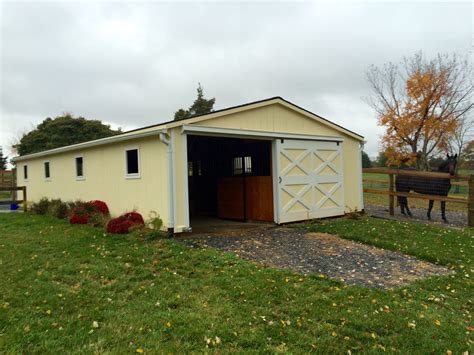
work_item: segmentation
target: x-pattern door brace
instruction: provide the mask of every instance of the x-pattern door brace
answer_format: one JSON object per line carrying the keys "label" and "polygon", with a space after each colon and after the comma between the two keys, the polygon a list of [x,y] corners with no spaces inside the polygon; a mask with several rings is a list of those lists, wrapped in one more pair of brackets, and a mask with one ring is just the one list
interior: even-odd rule
{"label": "x-pattern door brace", "polygon": [[304,167],[301,163],[303,159],[311,153],[311,151],[310,150],[306,150],[299,156],[295,159],[289,156],[285,151],[286,150],[281,150],[281,154],[287,158],[290,162],[290,163],[286,168],[281,171],[281,176],[286,176],[288,172],[289,172],[295,167],[297,167],[301,169],[305,174],[309,175],[310,171]]}
{"label": "x-pattern door brace", "polygon": [[292,198],[289,203],[288,202],[286,206],[283,206],[285,212],[289,211],[297,202],[299,202],[303,205],[310,211],[312,210],[311,205],[308,205],[302,198],[306,193],[307,191],[311,189],[311,185],[307,184],[307,185],[295,194],[289,191],[286,187],[282,187],[282,191],[283,190],[289,194]]}
{"label": "x-pattern door brace", "polygon": [[317,208],[321,207],[326,201],[330,200],[335,204],[338,206],[340,204],[339,202],[335,200],[334,196],[333,196],[336,191],[340,188],[342,184],[338,183],[332,187],[327,193],[322,190],[319,185],[317,183],[316,188],[325,196],[317,203],[316,208]]}
{"label": "x-pattern door brace", "polygon": [[333,162],[340,154],[340,152],[336,150],[326,159],[319,154],[318,155],[318,150],[314,150],[312,153],[322,161],[322,164],[318,167],[314,173],[317,175],[327,166],[334,171],[335,174],[339,174],[338,173],[337,169],[333,163]]}

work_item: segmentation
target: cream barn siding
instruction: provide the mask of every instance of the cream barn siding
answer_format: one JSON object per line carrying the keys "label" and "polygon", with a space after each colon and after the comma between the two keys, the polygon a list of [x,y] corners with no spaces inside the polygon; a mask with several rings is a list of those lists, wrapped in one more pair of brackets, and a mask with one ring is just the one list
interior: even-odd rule
{"label": "cream barn siding", "polygon": [[[183,125],[208,129],[222,129],[263,132],[268,136],[276,137],[280,134],[292,134],[323,137],[342,138],[342,147],[345,212],[358,211],[363,209],[360,148],[363,141],[362,137],[280,98],[273,98],[179,121],[173,121],[132,131],[116,136],[17,158],[18,176],[18,185],[27,187],[29,201],[38,201],[41,197],[58,198],[65,200],[81,199],[86,200],[99,199],[107,202],[114,216],[133,209],[143,214],[146,219],[151,210],[159,213],[168,228],[169,220],[168,209],[168,173],[167,146],[160,140],[159,133],[166,133],[170,138],[172,149],[174,224],[174,230],[179,233],[189,227],[187,184],[187,147],[186,134],[183,134]],[[137,146],[140,150],[140,179],[127,179],[125,175],[125,148]],[[76,156],[83,156],[85,179],[77,181],[75,174],[75,160]],[[50,161],[51,181],[45,181],[43,165],[44,161]],[[23,180],[23,167],[28,164],[28,181]]]}
{"label": "cream barn siding", "polygon": [[[193,122],[187,124],[201,126],[281,133],[288,133],[337,137],[338,136],[344,138],[343,149],[344,195],[346,213],[363,210],[361,176],[361,155],[360,150],[361,140],[337,130],[282,105],[277,103],[273,105],[262,106],[252,109],[243,110],[209,119],[197,119]],[[183,158],[182,148],[185,135],[180,134],[181,125],[172,129],[175,142],[175,150],[174,159],[176,163],[176,195],[177,201],[186,201],[184,183],[183,177],[187,177],[187,164],[182,164]],[[177,203],[176,208],[176,226],[186,226],[187,203]]]}
{"label": "cream barn siding", "polygon": [[[150,211],[156,211],[166,221],[168,216],[167,211],[167,184],[166,165],[166,147],[157,136],[132,140],[35,158],[30,160],[18,162],[18,185],[27,186],[28,200],[36,201],[43,197],[54,198],[60,198],[65,201],[69,200],[80,199],[85,201],[97,199],[106,201],[111,210],[111,214],[116,215],[135,209],[147,218]],[[132,179],[127,179],[125,172],[125,149],[138,146],[140,159],[140,178]],[[77,181],[75,174],[75,156],[83,156],[85,179]],[[47,182],[44,177],[43,161],[50,161],[51,180]],[[28,167],[28,181],[23,180],[23,167],[26,163]]]}

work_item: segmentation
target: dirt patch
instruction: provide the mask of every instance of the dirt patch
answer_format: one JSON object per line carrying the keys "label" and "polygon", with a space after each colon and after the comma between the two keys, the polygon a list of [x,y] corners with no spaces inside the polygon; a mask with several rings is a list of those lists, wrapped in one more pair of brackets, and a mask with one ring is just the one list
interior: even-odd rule
{"label": "dirt patch", "polygon": [[382,288],[394,288],[404,286],[413,281],[427,277],[443,275],[448,275],[452,272],[444,267],[429,263],[404,254],[370,246],[353,241],[343,239],[337,236],[325,233],[307,233],[305,229],[274,227],[249,230],[234,230],[227,232],[222,231],[218,233],[193,235],[191,245],[199,247],[212,247],[227,251],[233,252],[240,257],[268,266],[288,269],[306,274],[317,273],[341,280],[348,284]]}

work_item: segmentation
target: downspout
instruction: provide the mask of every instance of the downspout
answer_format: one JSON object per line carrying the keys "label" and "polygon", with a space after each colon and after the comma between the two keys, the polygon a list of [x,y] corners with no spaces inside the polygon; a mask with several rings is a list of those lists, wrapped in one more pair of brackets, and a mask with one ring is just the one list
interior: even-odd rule
{"label": "downspout", "polygon": [[167,186],[168,190],[168,238],[172,238],[174,235],[174,223],[175,225],[174,216],[174,187],[173,164],[173,154],[171,141],[170,137],[167,132],[167,130],[163,130],[159,135],[160,141],[164,143],[167,147],[167,152],[168,174],[168,182]]}

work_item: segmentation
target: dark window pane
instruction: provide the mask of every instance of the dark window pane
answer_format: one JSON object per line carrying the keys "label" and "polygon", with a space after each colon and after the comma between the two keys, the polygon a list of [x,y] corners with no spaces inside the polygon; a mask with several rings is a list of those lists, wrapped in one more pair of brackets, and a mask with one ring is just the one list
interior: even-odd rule
{"label": "dark window pane", "polygon": [[79,177],[83,177],[83,158],[81,157],[77,157],[76,160],[76,176]]}
{"label": "dark window pane", "polygon": [[137,174],[139,173],[138,162],[138,152],[137,148],[132,150],[128,150],[126,151],[127,161],[127,174]]}
{"label": "dark window pane", "polygon": [[233,159],[233,175],[240,175],[243,173],[242,158],[243,157],[236,157],[234,158]]}
{"label": "dark window pane", "polygon": [[246,156],[245,159],[244,164],[245,162],[245,174],[252,174],[252,157],[250,156]]}
{"label": "dark window pane", "polygon": [[23,169],[24,175],[24,179],[27,180],[28,178],[28,166],[26,165],[24,165]]}
{"label": "dark window pane", "polygon": [[50,178],[50,164],[49,162],[45,162],[44,165],[45,178]]}

